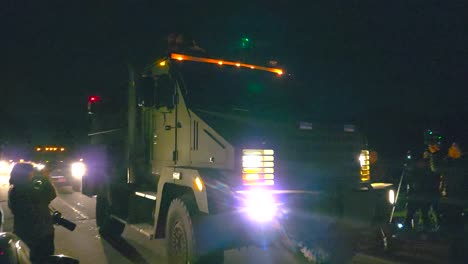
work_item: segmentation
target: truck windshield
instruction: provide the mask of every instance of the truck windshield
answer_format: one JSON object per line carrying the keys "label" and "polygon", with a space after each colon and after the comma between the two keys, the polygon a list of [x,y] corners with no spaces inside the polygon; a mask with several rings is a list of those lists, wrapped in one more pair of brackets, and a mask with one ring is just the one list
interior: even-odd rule
{"label": "truck windshield", "polygon": [[231,66],[222,66],[204,63],[187,61],[182,62],[176,62],[177,68],[180,72],[185,85],[186,99],[188,105],[194,109],[203,109],[217,111],[239,111],[247,113],[251,113],[268,115],[283,114],[292,110],[295,106],[293,102],[293,88],[287,74],[279,75],[275,73],[247,68],[239,68]]}
{"label": "truck windshield", "polygon": [[36,162],[45,163],[49,164],[50,166],[54,167],[63,162],[67,159],[67,155],[66,151],[43,151],[41,152],[36,152],[35,155],[34,159]]}

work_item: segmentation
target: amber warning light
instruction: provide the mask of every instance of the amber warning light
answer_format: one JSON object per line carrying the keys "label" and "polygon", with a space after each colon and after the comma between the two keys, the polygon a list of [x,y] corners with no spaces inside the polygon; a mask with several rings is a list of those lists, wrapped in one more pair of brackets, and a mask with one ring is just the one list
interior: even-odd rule
{"label": "amber warning light", "polygon": [[197,57],[180,54],[172,53],[171,55],[171,59],[173,59],[181,61],[185,60],[188,61],[192,61],[206,63],[217,64],[221,66],[222,65],[226,65],[239,67],[243,67],[253,69],[266,71],[278,74],[278,75],[282,75],[284,73],[282,69],[259,66],[255,65],[229,61],[216,59]]}

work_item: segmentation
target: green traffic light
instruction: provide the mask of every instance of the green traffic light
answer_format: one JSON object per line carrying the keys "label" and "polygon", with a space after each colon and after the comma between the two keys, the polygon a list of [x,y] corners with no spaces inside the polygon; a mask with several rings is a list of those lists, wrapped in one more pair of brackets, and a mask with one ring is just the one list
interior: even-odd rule
{"label": "green traffic light", "polygon": [[242,37],[241,40],[241,44],[243,48],[247,47],[248,45],[249,47],[250,39],[246,37]]}

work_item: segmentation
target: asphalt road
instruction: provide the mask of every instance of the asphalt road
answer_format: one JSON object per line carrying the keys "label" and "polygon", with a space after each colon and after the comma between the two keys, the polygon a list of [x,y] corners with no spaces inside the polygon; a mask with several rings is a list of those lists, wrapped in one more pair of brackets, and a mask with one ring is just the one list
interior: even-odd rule
{"label": "asphalt road", "polygon": [[[61,227],[56,227],[55,235],[56,254],[64,254],[79,259],[81,263],[167,263],[164,247],[164,239],[150,240],[146,239],[131,229],[126,229],[120,241],[108,241],[101,238],[96,227],[95,218],[95,198],[90,198],[72,191],[70,187],[60,188],[58,197],[51,203],[54,208],[62,212],[63,216],[77,224],[75,231],[71,232]],[[301,257],[293,254],[284,248],[276,248],[263,249],[250,247],[236,250],[225,251],[225,263],[306,263]],[[3,231],[12,231],[13,217],[7,207],[7,194],[8,186],[4,183],[0,188],[0,205],[4,213],[4,220]],[[351,263],[370,264],[385,264],[396,263],[374,257],[358,254]]]}

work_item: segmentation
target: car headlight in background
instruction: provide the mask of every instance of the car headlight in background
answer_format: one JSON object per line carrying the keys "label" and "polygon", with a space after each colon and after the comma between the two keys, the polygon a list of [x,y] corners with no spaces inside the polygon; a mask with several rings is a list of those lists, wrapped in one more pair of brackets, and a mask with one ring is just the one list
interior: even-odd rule
{"label": "car headlight in background", "polygon": [[72,163],[71,168],[71,172],[72,176],[76,178],[80,178],[84,176],[86,172],[86,167],[84,163],[82,162],[74,162],[76,163]]}
{"label": "car headlight in background", "polygon": [[0,162],[0,174],[9,174],[11,170],[11,167],[9,162],[3,160],[1,161]]}
{"label": "car headlight in background", "polygon": [[272,220],[276,214],[277,210],[277,206],[274,198],[271,192],[264,190],[251,190],[245,193],[245,207],[248,217],[253,220],[259,222],[266,222]]}
{"label": "car headlight in background", "polygon": [[396,201],[396,198],[395,193],[393,189],[390,189],[388,192],[388,200],[391,205],[394,205]]}

